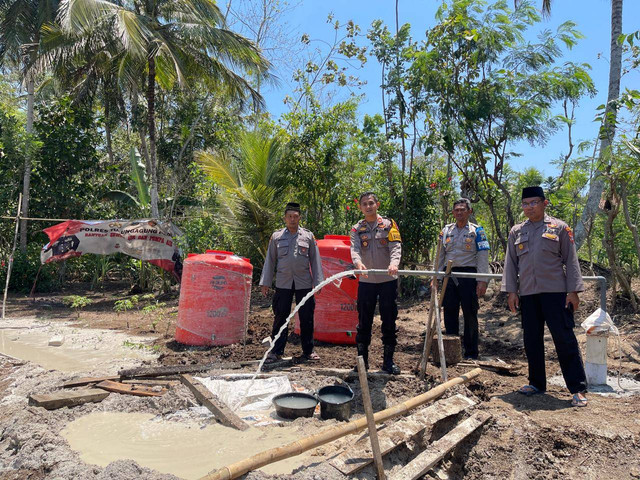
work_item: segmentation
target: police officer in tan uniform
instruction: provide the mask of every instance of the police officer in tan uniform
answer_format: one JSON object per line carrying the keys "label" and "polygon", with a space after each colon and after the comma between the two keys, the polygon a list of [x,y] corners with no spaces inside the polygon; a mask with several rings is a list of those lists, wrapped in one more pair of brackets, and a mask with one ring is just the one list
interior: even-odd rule
{"label": "police officer in tan uniform", "polygon": [[377,214],[380,204],[374,192],[367,192],[360,195],[359,206],[365,218],[351,228],[351,257],[356,268],[360,270],[375,269],[386,269],[388,274],[377,274],[361,275],[359,279],[357,305],[359,320],[356,337],[358,355],[362,356],[368,370],[368,349],[371,339],[371,333],[376,304],[378,302],[382,325],[382,339],[384,350],[382,371],[392,374],[400,374],[400,369],[394,364],[393,359],[396,343],[396,320],[398,312],[396,300],[397,296],[397,274],[401,256],[401,235],[394,220],[382,217]]}
{"label": "police officer in tan uniform", "polygon": [[586,377],[578,344],[574,332],[574,313],[579,307],[579,292],[584,290],[581,273],[571,228],[562,221],[544,213],[548,203],[540,186],[524,188],[522,194],[522,208],[528,220],[513,227],[509,235],[501,290],[508,292],[508,302],[510,310],[515,313],[519,305],[521,310],[524,343],[529,369],[529,384],[522,387],[518,392],[528,395],[544,393],[546,389],[545,361],[543,336],[545,322],[552,336],[565,383],[573,395],[572,406],[586,406]]}
{"label": "police officer in tan uniform", "polygon": [[[272,285],[274,270],[276,270],[276,288],[272,304],[275,317],[271,337],[275,337],[291,312],[292,302],[294,295],[297,303],[317,285],[324,280],[321,259],[315,237],[312,232],[299,226],[300,218],[300,205],[296,203],[288,203],[285,209],[285,218],[286,227],[273,233],[270,239],[265,262],[259,283],[265,296]],[[309,360],[318,360],[319,356],[313,350],[313,338],[315,301],[312,296],[299,310],[300,327],[303,358]],[[268,363],[279,360],[284,353],[289,329],[285,329],[267,358]]]}
{"label": "police officer in tan uniform", "polygon": [[[447,225],[443,228],[440,238],[444,254],[440,256],[438,268],[442,272],[449,260],[453,261],[452,271],[459,272],[488,273],[488,262],[489,244],[483,227],[468,221],[472,212],[471,203],[467,198],[460,198],[453,203],[453,212],[456,222]],[[483,296],[486,291],[488,278],[452,278],[445,291],[443,303],[446,333],[452,335],[459,335],[459,310],[462,305],[464,320],[463,346],[465,358],[478,359],[478,298]]]}

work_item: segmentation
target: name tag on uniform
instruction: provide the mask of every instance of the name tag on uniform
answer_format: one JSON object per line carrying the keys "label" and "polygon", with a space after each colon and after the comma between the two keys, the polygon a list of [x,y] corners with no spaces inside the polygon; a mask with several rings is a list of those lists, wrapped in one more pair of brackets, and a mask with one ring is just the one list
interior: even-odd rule
{"label": "name tag on uniform", "polygon": [[554,233],[550,232],[544,232],[542,235],[543,238],[546,238],[555,241],[559,241],[558,235]]}

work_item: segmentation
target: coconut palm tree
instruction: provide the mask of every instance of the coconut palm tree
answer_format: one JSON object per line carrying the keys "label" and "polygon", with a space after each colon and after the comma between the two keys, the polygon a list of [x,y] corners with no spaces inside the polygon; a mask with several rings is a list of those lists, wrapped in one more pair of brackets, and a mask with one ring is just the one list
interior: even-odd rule
{"label": "coconut palm tree", "polygon": [[263,80],[269,80],[268,63],[251,41],[226,29],[223,15],[212,0],[63,0],[60,4],[58,21],[64,33],[83,39],[90,45],[96,32],[100,32],[98,44],[110,55],[110,64],[114,65],[120,79],[126,83],[134,93],[142,91],[146,100],[146,134],[150,143],[142,142],[143,155],[147,150],[148,168],[151,179],[151,215],[159,217],[155,117],[156,87],[169,90],[177,83],[184,88],[192,79],[206,81],[211,87],[237,99],[249,98],[257,105],[263,105],[262,97],[242,75],[258,76]]}
{"label": "coconut palm tree", "polygon": [[575,245],[578,250],[587,237],[595,218],[605,185],[606,179],[603,173],[603,169],[607,171],[611,161],[611,148],[615,136],[617,113],[616,102],[620,95],[620,88],[622,68],[622,44],[618,41],[622,33],[622,20],[623,0],[611,0],[611,25],[610,48],[610,63],[608,92],[603,123],[599,135],[600,145],[597,166],[591,181],[584,209],[575,230]]}
{"label": "coconut palm tree", "polygon": [[282,170],[282,161],[285,151],[278,137],[269,137],[266,133],[259,131],[245,132],[240,138],[235,151],[230,154],[226,152],[212,152],[198,151],[195,155],[203,170],[220,189],[219,199],[222,206],[220,221],[227,226],[241,244],[250,246],[265,259],[270,236],[275,227],[279,224],[287,185]]}
{"label": "coconut palm tree", "polygon": [[[9,64],[19,67],[22,73],[22,82],[27,92],[27,116],[26,131],[28,135],[33,132],[35,87],[35,78],[29,71],[37,56],[40,43],[40,31],[42,26],[55,18],[58,0],[0,0],[0,66]],[[30,197],[31,161],[31,154],[28,150],[25,154],[24,176],[21,215],[28,218]],[[20,246],[22,251],[26,251],[27,235],[27,222],[23,219],[20,224]]]}
{"label": "coconut palm tree", "polygon": [[[622,33],[623,0],[611,0],[611,21],[609,79],[607,101],[603,118],[603,124],[599,133],[600,148],[599,149],[597,167],[590,184],[586,203],[579,221],[575,230],[575,241],[576,249],[579,249],[586,239],[593,223],[604,189],[606,179],[603,174],[603,166],[605,170],[610,161],[610,150],[615,136],[617,111],[615,102],[619,99],[622,68],[622,45],[619,40]],[[542,10],[544,15],[550,15],[552,0],[542,0]],[[516,9],[522,0],[514,0]]]}

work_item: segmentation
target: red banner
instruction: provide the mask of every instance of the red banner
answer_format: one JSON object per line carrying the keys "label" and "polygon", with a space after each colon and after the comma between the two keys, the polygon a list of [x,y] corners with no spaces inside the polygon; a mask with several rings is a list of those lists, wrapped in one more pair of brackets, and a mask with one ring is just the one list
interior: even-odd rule
{"label": "red banner", "polygon": [[127,220],[87,221],[71,220],[43,229],[51,241],[43,247],[41,254],[41,262],[45,263],[63,260],[89,253],[96,254],[109,254],[121,252],[139,259],[147,261],[164,269],[180,277],[182,266],[180,252],[174,241],[174,236],[182,235],[180,230],[169,222],[161,222],[153,220],[145,219],[141,220]]}

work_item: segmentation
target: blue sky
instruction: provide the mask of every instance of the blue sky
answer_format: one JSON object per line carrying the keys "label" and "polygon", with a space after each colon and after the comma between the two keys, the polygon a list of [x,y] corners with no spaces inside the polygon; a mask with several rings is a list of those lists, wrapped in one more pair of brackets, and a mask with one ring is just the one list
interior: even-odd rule
{"label": "blue sky", "polygon": [[[595,139],[599,125],[593,121],[598,106],[606,102],[608,81],[610,37],[610,0],[554,0],[551,19],[545,20],[529,33],[532,39],[543,29],[554,31],[561,23],[572,19],[585,37],[563,58],[578,63],[588,63],[592,66],[591,75],[598,90],[596,97],[582,99],[576,113],[573,140],[576,145],[581,141]],[[298,6],[287,14],[287,21],[292,34],[298,38],[305,32],[313,39],[331,41],[333,37],[333,30],[325,21],[331,11],[342,24],[351,19],[360,26],[364,34],[375,19],[382,19],[391,29],[395,30],[395,0],[323,0],[303,0]],[[523,170],[529,166],[535,166],[548,175],[558,174],[549,162],[568,150],[566,129],[549,139],[545,147],[533,147],[525,143],[518,144],[512,148],[524,156],[511,162],[515,170]],[[424,32],[435,23],[434,15],[441,2],[437,0],[399,0],[399,24],[410,23],[414,40],[424,39]],[[380,80],[380,65],[371,57],[365,67],[356,74],[368,84],[360,91],[366,95],[360,107],[360,114],[381,113]],[[279,72],[282,81],[278,87],[265,92],[268,110],[275,116],[287,111],[281,100],[290,92],[291,85],[283,72]],[[625,0],[623,15],[623,33],[630,33],[640,29],[640,0]],[[623,78],[622,89],[626,86],[640,88],[640,76],[638,72],[632,72]],[[536,0],[533,4],[541,4],[543,0]]]}

